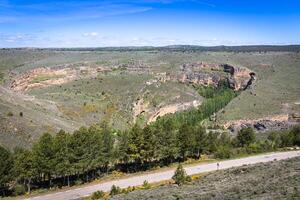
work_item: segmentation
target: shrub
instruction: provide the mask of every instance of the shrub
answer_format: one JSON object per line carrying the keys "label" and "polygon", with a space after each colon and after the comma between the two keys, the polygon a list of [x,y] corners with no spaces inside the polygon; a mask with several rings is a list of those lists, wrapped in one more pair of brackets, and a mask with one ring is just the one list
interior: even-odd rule
{"label": "shrub", "polygon": [[255,142],[255,134],[252,128],[244,128],[240,131],[239,132],[237,136],[237,145],[241,147],[248,146],[250,144]]}
{"label": "shrub", "polygon": [[110,193],[111,196],[115,195],[120,194],[122,190],[121,189],[120,187],[113,185],[112,185]]}
{"label": "shrub", "polygon": [[186,174],[186,172],[181,164],[179,164],[175,172],[175,173],[172,178],[175,182],[177,185],[181,185],[190,180],[192,179]]}
{"label": "shrub", "polygon": [[102,191],[97,191],[93,193],[91,199],[94,200],[100,199],[104,197],[105,193]]}
{"label": "shrub", "polygon": [[152,186],[148,183],[149,182],[145,180],[143,183],[142,187],[144,188],[142,189],[150,189],[151,187]]}
{"label": "shrub", "polygon": [[20,184],[18,184],[14,186],[13,191],[13,195],[18,196],[18,195],[22,195],[26,193],[26,189],[24,185]]}
{"label": "shrub", "polygon": [[12,112],[8,112],[7,115],[7,116],[12,117],[13,115],[13,113]]}
{"label": "shrub", "polygon": [[23,112],[21,112],[19,113],[20,117],[23,117]]}
{"label": "shrub", "polygon": [[252,143],[250,144],[246,147],[247,154],[248,153],[258,153],[262,150],[260,150],[260,145],[256,143]]}
{"label": "shrub", "polygon": [[224,146],[219,146],[217,149],[216,153],[215,154],[216,157],[222,159],[230,158],[232,153],[230,147]]}

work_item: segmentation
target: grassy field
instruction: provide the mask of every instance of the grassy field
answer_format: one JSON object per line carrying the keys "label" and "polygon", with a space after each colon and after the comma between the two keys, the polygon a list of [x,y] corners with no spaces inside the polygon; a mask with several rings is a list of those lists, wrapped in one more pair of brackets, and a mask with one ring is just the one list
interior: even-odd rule
{"label": "grassy field", "polygon": [[123,194],[111,197],[108,199],[169,199],[167,200],[176,199],[296,199],[300,198],[300,185],[299,187],[300,175],[299,169],[300,163],[300,157],[290,159],[281,161],[276,161],[229,169],[211,173],[207,175],[202,176],[198,179],[186,185],[178,186],[173,184],[160,187],[153,189],[133,191],[127,194]]}
{"label": "grassy field", "polygon": [[[0,71],[1,75],[0,106],[0,144],[12,148],[16,146],[28,146],[45,131],[54,132],[60,129],[72,131],[81,126],[99,122],[104,120],[109,121],[111,125],[117,129],[125,129],[133,123],[133,104],[142,97],[148,105],[149,112],[155,112],[158,108],[168,105],[202,99],[192,87],[180,83],[170,82],[149,85],[145,82],[155,79],[155,73],[168,72],[175,73],[180,71],[181,64],[202,61],[212,63],[225,63],[248,68],[256,72],[258,77],[253,89],[245,91],[226,106],[217,116],[218,122],[222,123],[228,120],[245,119],[253,119],[286,112],[300,112],[300,105],[296,103],[300,101],[300,80],[298,76],[300,72],[300,54],[295,52],[275,52],[259,53],[251,52],[245,53],[223,52],[183,52],[150,50],[152,51],[76,51],[42,50],[22,49],[24,50],[0,50]],[[7,89],[11,80],[17,75],[39,67],[60,67],[64,68],[68,63],[70,68],[77,68],[83,65],[93,66],[101,66],[111,68],[124,65],[128,66],[128,71],[120,69],[104,74],[99,74],[95,77],[85,77],[62,84],[41,88],[35,88],[22,93],[13,93]],[[45,76],[35,77],[31,83],[38,83],[53,78],[62,78],[58,76]],[[145,124],[150,114],[141,114],[137,120],[138,123]],[[145,66],[146,71],[134,72],[129,70],[137,65]]]}

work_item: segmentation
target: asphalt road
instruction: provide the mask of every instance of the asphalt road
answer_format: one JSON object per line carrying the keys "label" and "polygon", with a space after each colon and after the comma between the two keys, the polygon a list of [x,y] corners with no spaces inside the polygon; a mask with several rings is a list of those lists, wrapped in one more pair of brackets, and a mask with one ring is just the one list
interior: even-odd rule
{"label": "asphalt road", "polygon": [[[153,173],[126,178],[93,185],[85,186],[80,188],[72,189],[65,191],[47,194],[39,196],[29,198],[28,200],[66,200],[77,199],[81,197],[85,197],[89,196],[94,192],[98,190],[106,191],[110,191],[111,187],[113,184],[122,188],[126,188],[130,186],[135,186],[142,185],[145,180],[146,180],[150,183],[162,181],[166,180],[170,180],[174,173],[174,170],[168,170],[168,171]],[[287,152],[283,152],[267,154],[237,159],[224,161],[219,162],[219,169],[224,169],[250,164],[273,161],[274,160],[280,160],[300,156],[300,151],[291,151]],[[209,164],[201,164],[188,167],[185,167],[186,173],[190,175],[195,174],[217,170],[217,163],[211,163]]]}

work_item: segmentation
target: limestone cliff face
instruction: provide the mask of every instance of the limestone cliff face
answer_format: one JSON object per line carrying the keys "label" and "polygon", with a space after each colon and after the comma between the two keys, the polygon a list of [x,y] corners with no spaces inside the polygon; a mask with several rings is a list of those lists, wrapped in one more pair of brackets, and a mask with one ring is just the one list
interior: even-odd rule
{"label": "limestone cliff face", "polygon": [[238,67],[226,64],[223,64],[222,66],[225,72],[229,73],[230,75],[227,79],[228,83],[231,88],[235,90],[246,89],[248,88],[248,86],[252,85],[252,84],[255,79],[255,73],[250,70],[247,68]]}
{"label": "limestone cliff face", "polygon": [[[217,87],[220,81],[226,79],[230,87],[235,90],[246,89],[255,81],[255,73],[247,68],[229,65],[230,64],[219,64],[200,62],[194,63],[189,63],[181,65],[181,72],[176,75],[170,75],[170,80],[176,80],[182,83],[189,83],[208,86],[213,86]],[[221,72],[225,72],[229,75],[221,75],[220,76]]]}

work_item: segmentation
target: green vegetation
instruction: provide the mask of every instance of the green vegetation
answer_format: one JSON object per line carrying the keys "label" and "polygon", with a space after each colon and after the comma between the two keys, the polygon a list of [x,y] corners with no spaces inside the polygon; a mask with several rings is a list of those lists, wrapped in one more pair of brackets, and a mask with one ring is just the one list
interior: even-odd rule
{"label": "green vegetation", "polygon": [[[243,91],[238,97],[234,98],[222,109],[216,109],[216,124],[220,124],[229,120],[248,119],[255,119],[285,112],[300,112],[299,99],[299,66],[300,54],[290,50],[297,47],[263,47],[218,48],[214,53],[212,48],[209,52],[203,52],[201,48],[187,47],[143,49],[93,49],[93,51],[84,51],[88,49],[57,49],[56,51],[47,49],[0,49],[0,72],[3,77],[0,88],[0,118],[1,133],[0,138],[1,145],[11,149],[18,146],[28,148],[45,132],[57,132],[61,129],[72,132],[82,126],[86,126],[103,121],[108,121],[110,125],[119,130],[125,130],[132,126],[133,119],[132,106],[141,95],[141,90],[147,81],[154,79],[154,74],[165,72],[173,74],[180,73],[180,68],[183,64],[203,61],[209,63],[227,63],[234,66],[246,67],[254,71],[257,75],[257,80],[251,90]],[[142,63],[150,73],[142,71],[136,72],[129,72],[125,70],[117,70],[95,77],[84,77],[74,81],[57,86],[31,89],[25,92],[27,96],[17,95],[1,89],[7,87],[11,81],[21,74],[40,67],[59,68],[70,65],[76,69],[87,65],[93,67],[101,66],[115,69],[119,66],[126,65],[130,67],[135,66],[135,63]],[[144,97],[149,105],[150,112],[159,107],[170,104],[198,100],[202,100],[200,96],[196,94],[198,88],[186,87],[185,85],[167,81],[166,83],[159,85],[154,84],[146,87]],[[146,124],[148,116],[144,112],[138,119],[139,124]],[[200,91],[203,96],[211,97],[214,89],[210,87],[211,92],[207,90],[206,94]],[[288,52],[264,52],[267,50],[284,49]],[[24,112],[24,117],[16,117],[20,111]],[[14,113],[14,117],[6,117],[8,112]],[[214,101],[208,102],[208,106],[215,106]],[[288,109],[283,111],[283,105],[287,105]],[[193,120],[198,124],[198,119]],[[86,101],[87,107],[83,106]]]}
{"label": "green vegetation", "polygon": [[113,185],[112,186],[110,191],[110,195],[113,196],[121,193],[122,191],[120,188],[120,187]]}
{"label": "green vegetation", "polygon": [[191,177],[187,175],[182,165],[180,164],[179,164],[172,178],[174,180],[175,184],[180,185],[178,186],[185,184],[183,183],[189,182],[191,181]]}
{"label": "green vegetation", "polygon": [[[237,155],[269,151],[288,146],[299,145],[299,126],[287,131],[269,133],[267,138],[257,139],[251,129],[242,129],[236,137],[220,132],[207,132],[202,121],[209,119],[216,124],[229,120],[249,118],[253,119],[278,114],[296,112],[300,112],[299,99],[299,53],[291,52],[252,52],[258,47],[244,47],[248,52],[235,52],[234,48],[227,52],[223,52],[221,47],[217,52],[203,52],[196,48],[132,49],[128,50],[104,49],[90,52],[79,49],[73,52],[66,49],[57,51],[45,50],[28,50],[22,49],[0,50],[0,125],[1,129],[0,143],[10,150],[0,149],[1,157],[6,158],[0,161],[0,185],[3,194],[22,194],[33,189],[68,186],[91,181],[115,170],[126,172],[135,172],[199,157],[203,154],[208,154],[217,158],[230,158]],[[257,80],[250,91],[236,92],[228,88],[225,82],[216,87],[193,87],[170,81],[149,85],[145,82],[155,79],[155,73],[178,73],[182,64],[201,61],[211,63],[226,63],[251,69],[257,74]],[[18,75],[38,67],[62,67],[70,63],[75,69],[83,65],[113,67],[112,72],[100,74],[94,77],[85,77],[57,86],[30,89],[23,94],[17,94],[7,89],[10,81]],[[196,100],[203,101],[198,108],[164,116],[152,124],[145,126],[148,117],[146,111],[137,118],[138,125],[133,125],[133,105],[142,97],[146,106],[144,110],[153,111],[166,105]],[[141,63],[146,68],[134,73],[136,63]],[[51,77],[38,77],[35,81],[46,80]],[[126,71],[124,66],[134,67],[132,71]],[[267,50],[274,47],[261,47]],[[14,189],[8,187],[13,183]],[[116,67],[122,66],[119,71]],[[108,121],[105,123],[93,124]]]}
{"label": "green vegetation", "polygon": [[[12,154],[3,148],[0,149],[1,157],[0,168],[1,186],[4,194],[19,194],[26,191],[30,193],[32,188],[51,187],[58,187],[91,181],[113,170],[125,172],[135,172],[148,169],[157,166],[165,166],[176,161],[183,161],[189,158],[198,158],[202,154],[208,154],[213,155],[218,158],[228,158],[242,154],[246,154],[272,151],[287,146],[300,145],[299,141],[300,127],[297,126],[288,131],[274,133],[270,133],[268,139],[263,141],[253,138],[251,129],[242,129],[238,136],[233,138],[224,133],[206,133],[205,129],[201,127],[188,129],[190,128],[184,125],[177,131],[168,128],[170,124],[160,127],[147,126],[143,129],[137,126],[132,127],[129,131],[121,132],[115,131],[109,127],[105,123],[87,128],[83,127],[71,134],[61,131],[54,136],[46,133],[34,144],[32,150],[16,149]],[[182,166],[179,165],[174,177],[175,182],[180,185],[189,180],[183,170]],[[8,189],[9,184],[12,180],[16,182],[16,187],[12,190]],[[112,194],[116,194],[122,191],[117,188],[112,188]],[[149,185],[144,183],[145,190]]]}
{"label": "green vegetation", "polygon": [[102,191],[97,191],[93,193],[91,197],[92,200],[97,200],[103,198],[105,195],[106,194]]}

